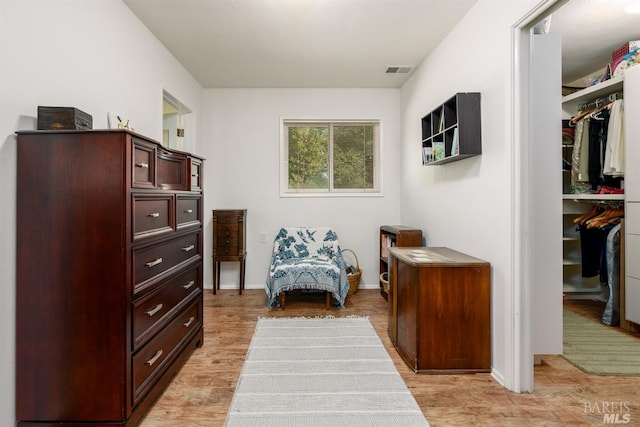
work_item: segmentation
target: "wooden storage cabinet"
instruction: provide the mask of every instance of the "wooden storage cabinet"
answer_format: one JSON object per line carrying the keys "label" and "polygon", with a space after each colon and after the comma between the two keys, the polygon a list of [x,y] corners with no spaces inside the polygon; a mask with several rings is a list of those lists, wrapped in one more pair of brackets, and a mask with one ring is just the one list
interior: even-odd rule
{"label": "wooden storage cabinet", "polygon": [[[202,345],[202,194],[200,186],[192,191],[189,165],[194,161],[202,165],[202,159],[187,153],[168,150],[152,140],[126,130],[85,130],[81,131],[38,131],[18,132],[16,312],[16,416],[19,426],[53,425],[134,426],[195,347]],[[179,226],[179,206],[200,211]],[[158,175],[158,166],[168,158],[171,162],[164,172]]]}
{"label": "wooden storage cabinet", "polygon": [[481,154],[481,98],[480,93],[458,93],[423,117],[421,121],[422,129],[422,165],[431,165],[442,164]]}
{"label": "wooden storage cabinet", "polygon": [[391,267],[389,301],[389,335],[399,354],[411,369],[419,373],[460,373],[489,372],[491,368],[491,316],[490,267],[489,263],[447,248],[390,248]]}
{"label": "wooden storage cabinet", "polygon": [[213,240],[212,244],[213,272],[214,279],[213,292],[215,295],[220,285],[220,262],[240,262],[240,275],[239,292],[241,295],[244,287],[246,256],[246,221],[247,209],[220,209],[212,211],[213,219]]}
{"label": "wooden storage cabinet", "polygon": [[[379,252],[380,256],[379,262],[380,266],[380,275],[389,271],[388,250],[391,247],[423,246],[422,230],[417,229],[402,225],[384,225],[380,227],[380,248]],[[380,280],[380,290],[383,297],[387,300],[387,291],[383,285],[382,280]]]}

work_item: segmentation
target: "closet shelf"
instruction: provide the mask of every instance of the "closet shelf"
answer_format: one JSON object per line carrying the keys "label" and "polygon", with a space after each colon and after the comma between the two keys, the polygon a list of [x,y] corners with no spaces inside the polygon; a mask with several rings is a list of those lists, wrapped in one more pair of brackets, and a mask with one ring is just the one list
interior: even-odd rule
{"label": "closet shelf", "polygon": [[571,102],[582,102],[610,94],[612,92],[622,89],[623,83],[624,75],[620,75],[612,78],[604,82],[586,88],[573,93],[562,98],[562,102],[563,104]]}
{"label": "closet shelf", "polygon": [[570,200],[579,201],[583,200],[588,201],[624,201],[626,195],[622,194],[594,194],[587,193],[583,194],[563,194],[562,197],[563,200]]}

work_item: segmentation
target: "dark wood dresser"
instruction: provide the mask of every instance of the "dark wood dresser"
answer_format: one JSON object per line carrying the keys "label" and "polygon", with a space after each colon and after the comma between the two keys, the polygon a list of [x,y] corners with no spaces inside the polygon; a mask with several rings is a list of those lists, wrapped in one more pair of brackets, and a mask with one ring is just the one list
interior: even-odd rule
{"label": "dark wood dresser", "polygon": [[132,132],[121,130],[89,130],[85,131],[38,131],[18,132],[17,151],[17,236],[16,417],[20,426],[53,425],[132,426],[137,424],[148,408],[195,348],[203,345],[202,308],[202,158],[162,147],[159,143]]}
{"label": "dark wood dresser", "polygon": [[212,211],[213,219],[213,243],[212,241],[213,273],[214,280],[213,289],[213,293],[215,294],[220,285],[220,262],[240,262],[239,285],[239,294],[242,294],[244,287],[246,256],[246,221],[247,209],[220,209]]}
{"label": "dark wood dresser", "polygon": [[487,372],[491,371],[491,294],[490,263],[447,248],[431,247],[397,248],[389,248],[390,260],[389,317],[389,336],[402,358],[415,373],[466,373]]}

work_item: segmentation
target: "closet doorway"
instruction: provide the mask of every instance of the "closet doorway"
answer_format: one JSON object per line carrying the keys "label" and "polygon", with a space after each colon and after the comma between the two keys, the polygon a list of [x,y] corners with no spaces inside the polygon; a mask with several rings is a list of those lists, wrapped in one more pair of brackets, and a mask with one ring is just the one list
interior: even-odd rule
{"label": "closet doorway", "polygon": [[[515,140],[522,143],[514,165],[517,174],[522,171],[520,178],[525,194],[519,208],[524,211],[538,199],[546,197],[550,200],[557,199],[562,192],[562,187],[548,188],[543,191],[535,186],[536,177],[544,175],[544,163],[528,162],[523,153],[536,154],[536,112],[535,95],[539,91],[537,79],[533,74],[535,69],[535,51],[534,32],[560,35],[562,42],[562,86],[583,86],[596,79],[603,68],[611,59],[611,52],[627,40],[640,40],[640,33],[636,24],[638,17],[625,12],[625,7],[632,5],[632,1],[615,1],[603,3],[597,0],[586,0],[554,1],[550,0],[530,15],[530,23],[520,26],[516,41],[523,48],[516,64],[516,83],[521,78],[521,92],[516,95],[516,128],[520,117],[524,130],[521,134],[514,130]],[[590,292],[586,284],[572,288],[562,283],[556,283],[562,290],[563,306],[571,306],[572,310],[594,318],[602,311],[609,293],[598,281]],[[534,258],[524,262],[523,270],[521,274],[523,293],[532,295],[530,334],[532,352],[536,354],[536,332],[550,326],[539,319],[546,309],[541,303],[547,295],[535,295],[538,290],[534,279],[527,281],[526,274],[541,267],[541,260]],[[557,244],[558,239],[545,243],[523,233],[520,237],[523,253],[542,253]],[[522,213],[523,222],[531,231],[545,221]],[[576,211],[576,217],[592,208],[589,202]],[[522,378],[525,386],[529,378],[533,389],[532,370],[531,377],[527,378],[528,372],[523,372]],[[567,113],[559,109],[558,124]],[[562,136],[559,132],[555,139],[560,147]],[[557,265],[563,262],[560,258],[550,261]],[[558,169],[562,156],[557,156]],[[562,320],[556,327],[562,329]],[[526,360],[525,353],[520,360]]]}

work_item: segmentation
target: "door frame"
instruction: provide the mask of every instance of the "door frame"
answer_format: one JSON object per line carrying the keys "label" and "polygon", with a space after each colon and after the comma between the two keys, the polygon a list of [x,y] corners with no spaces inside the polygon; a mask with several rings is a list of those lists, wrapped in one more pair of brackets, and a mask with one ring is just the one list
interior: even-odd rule
{"label": "door frame", "polygon": [[533,285],[530,272],[536,267],[532,261],[531,253],[533,244],[530,234],[532,227],[532,220],[530,214],[532,207],[530,190],[534,173],[528,165],[527,154],[533,143],[531,128],[531,108],[532,94],[534,89],[530,73],[531,65],[531,35],[533,27],[551,13],[565,4],[568,0],[544,0],[531,10],[512,26],[511,37],[512,50],[511,67],[511,127],[510,131],[512,143],[510,152],[511,162],[511,180],[510,197],[512,201],[511,218],[512,279],[513,287],[510,297],[510,310],[506,329],[512,344],[507,350],[507,370],[512,372],[513,383],[505,385],[514,392],[532,392],[534,388],[533,317]]}

